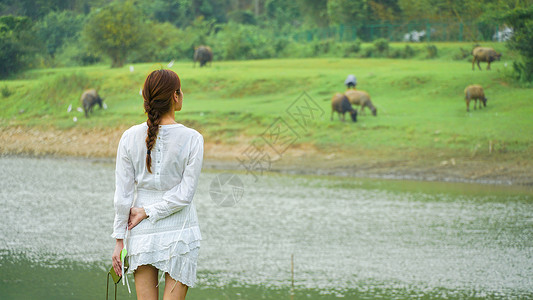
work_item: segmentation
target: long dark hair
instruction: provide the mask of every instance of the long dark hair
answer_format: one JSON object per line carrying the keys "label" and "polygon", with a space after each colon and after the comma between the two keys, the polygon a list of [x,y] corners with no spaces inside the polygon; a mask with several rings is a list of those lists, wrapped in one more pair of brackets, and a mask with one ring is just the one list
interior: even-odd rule
{"label": "long dark hair", "polygon": [[148,127],[147,132],[146,144],[147,148],[146,165],[149,172],[152,173],[151,168],[151,150],[153,149],[158,132],[161,118],[164,114],[170,111],[172,107],[173,96],[175,92],[179,92],[181,87],[181,83],[178,75],[174,71],[162,69],[160,70],[155,70],[149,74],[145,81],[142,93],[144,100],[144,108],[148,117],[147,122]]}

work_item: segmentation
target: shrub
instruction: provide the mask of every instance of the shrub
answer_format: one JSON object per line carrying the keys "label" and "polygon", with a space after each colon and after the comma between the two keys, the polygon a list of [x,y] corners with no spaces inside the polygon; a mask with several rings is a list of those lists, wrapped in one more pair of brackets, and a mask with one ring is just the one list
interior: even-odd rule
{"label": "shrub", "polygon": [[9,97],[12,93],[12,91],[7,87],[9,86],[5,85],[0,89],[0,92],[3,98],[5,98]]}
{"label": "shrub", "polygon": [[56,53],[55,57],[54,62],[56,66],[71,66],[88,65],[96,63],[102,61],[101,56],[97,55],[89,50],[87,44],[80,41],[80,39],[75,40],[64,43],[60,49]]}
{"label": "shrub", "polygon": [[471,51],[467,50],[468,49],[463,49],[461,46],[458,51],[458,52],[455,53],[452,58],[455,60],[463,60],[471,55]]}
{"label": "shrub", "polygon": [[275,47],[272,42],[274,39],[273,35],[267,31],[255,26],[238,24],[232,22],[219,26],[216,35],[210,37],[211,43],[215,58],[227,60],[254,59],[269,58],[273,57],[276,52]]}
{"label": "shrub", "polygon": [[401,57],[404,58],[410,58],[414,56],[415,56],[416,52],[411,46],[408,45],[407,44],[401,54]]}
{"label": "shrub", "polygon": [[313,41],[311,44],[311,46],[313,50],[314,55],[327,54],[333,47],[334,43],[332,40],[328,39],[327,40],[323,40]]}
{"label": "shrub", "polygon": [[378,52],[374,45],[363,49],[360,53],[360,57],[366,58],[375,57],[376,57],[376,53]]}
{"label": "shrub", "polygon": [[389,43],[387,39],[381,38],[380,39],[376,39],[373,44],[374,44],[375,49],[382,54],[385,54],[389,49]]}
{"label": "shrub", "polygon": [[358,39],[350,43],[345,47],[344,52],[344,57],[348,57],[354,54],[359,52],[361,49],[361,41]]}
{"label": "shrub", "polygon": [[32,29],[32,21],[27,17],[20,17],[8,15],[9,16],[0,16],[0,78],[5,77],[18,72],[24,69],[32,66],[33,58],[38,49],[36,38]]}
{"label": "shrub", "polygon": [[438,50],[436,46],[434,45],[427,45],[426,50],[427,48],[427,58],[436,58],[437,56]]}

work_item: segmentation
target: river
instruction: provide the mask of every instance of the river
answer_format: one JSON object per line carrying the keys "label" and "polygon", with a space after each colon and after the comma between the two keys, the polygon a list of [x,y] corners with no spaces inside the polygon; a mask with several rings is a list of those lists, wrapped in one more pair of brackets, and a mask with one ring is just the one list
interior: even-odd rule
{"label": "river", "polygon": [[[203,236],[198,267],[198,285],[189,291],[188,299],[330,299],[342,297],[353,299],[429,297],[434,298],[533,298],[533,190],[521,187],[469,184],[267,174],[252,179],[242,172],[235,175],[243,181],[243,194],[237,203],[221,205],[210,197],[211,183],[222,174],[214,171],[203,171],[195,198]],[[107,161],[65,158],[38,158],[6,156],[0,158],[0,299],[105,299],[106,275],[115,241],[110,238],[113,220],[114,165]],[[119,299],[127,298],[127,288],[119,285]]]}

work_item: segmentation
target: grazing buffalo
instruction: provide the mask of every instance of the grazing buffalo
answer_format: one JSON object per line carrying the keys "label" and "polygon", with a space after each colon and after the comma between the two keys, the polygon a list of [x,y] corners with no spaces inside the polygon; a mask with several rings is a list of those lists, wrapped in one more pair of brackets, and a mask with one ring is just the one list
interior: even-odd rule
{"label": "grazing buffalo", "polygon": [[496,60],[500,60],[502,54],[495,51],[494,49],[486,47],[475,47],[472,52],[473,57],[472,66],[472,70],[476,69],[475,68],[474,65],[477,60],[477,65],[479,69],[481,71],[480,62],[486,62],[488,63],[487,70],[490,70],[490,63]]}
{"label": "grazing buffalo", "polygon": [[194,58],[194,67],[197,61],[198,62],[200,63],[200,67],[205,66],[207,62],[211,63],[213,59],[213,53],[210,47],[206,46],[200,46],[196,48],[195,47]]}
{"label": "grazing buffalo", "polygon": [[476,109],[477,105],[477,100],[480,100],[479,107],[481,110],[481,102],[485,108],[488,100],[485,96],[483,89],[480,85],[470,85],[466,87],[464,91],[465,95],[465,99],[467,108],[467,112],[469,111],[469,107],[471,99],[472,100],[474,100],[474,109]]}
{"label": "grazing buffalo", "polygon": [[86,117],[89,117],[89,112],[93,112],[93,108],[97,103],[102,109],[103,101],[104,99],[99,96],[95,89],[90,89],[85,91],[84,91],[81,97],[81,100],[85,114]]}
{"label": "grazing buffalo", "polygon": [[333,120],[333,116],[334,112],[337,112],[340,120],[343,122],[345,121],[345,112],[349,112],[353,122],[357,122],[357,111],[353,108],[348,99],[345,95],[340,93],[336,93],[332,98],[331,102],[332,108],[331,116],[331,120]]}
{"label": "grazing buffalo", "polygon": [[360,113],[363,114],[364,112],[364,108],[367,107],[369,108],[374,116],[377,116],[377,109],[373,104],[368,93],[364,91],[360,90],[349,90],[345,92],[346,97],[347,97],[352,105],[356,105],[360,106]]}

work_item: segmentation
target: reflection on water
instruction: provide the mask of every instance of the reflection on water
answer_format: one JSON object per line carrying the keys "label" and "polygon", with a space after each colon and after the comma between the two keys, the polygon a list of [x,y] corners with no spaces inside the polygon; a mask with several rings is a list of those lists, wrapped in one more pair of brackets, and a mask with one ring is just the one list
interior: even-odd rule
{"label": "reflection on water", "polygon": [[[260,177],[257,182],[242,175],[245,190],[243,199],[234,207],[221,207],[211,200],[208,189],[216,173],[203,172],[195,199],[204,238],[199,261],[199,287],[190,291],[189,299],[288,299],[291,285],[291,254],[294,254],[294,291],[296,299],[345,297],[356,298],[429,296],[438,298],[493,297],[533,297],[533,191],[507,187],[464,184],[366,180],[347,178],[308,177],[272,175]],[[0,157],[0,231],[0,299],[43,299],[43,291],[52,299],[101,299],[105,291],[106,273],[114,243],[110,237],[113,219],[114,165],[107,163],[77,159],[44,159],[13,157]],[[119,294],[126,296],[127,292],[121,285]]]}

